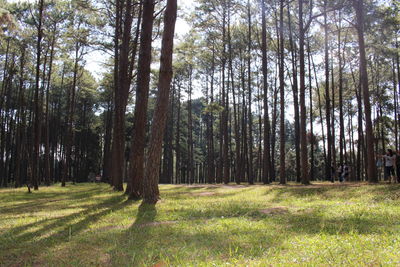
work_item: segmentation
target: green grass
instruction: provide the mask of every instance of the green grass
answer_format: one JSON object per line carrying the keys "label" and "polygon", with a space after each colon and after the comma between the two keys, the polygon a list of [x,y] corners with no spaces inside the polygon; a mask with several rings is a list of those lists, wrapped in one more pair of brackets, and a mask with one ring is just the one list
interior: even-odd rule
{"label": "green grass", "polygon": [[0,189],[0,266],[218,266],[373,266],[400,266],[400,185],[360,185],[332,186],[328,184],[318,184],[310,187],[298,186],[192,186],[161,186],[162,200],[155,206],[139,206],[140,202],[127,201],[121,193],[114,192],[106,184],[69,184],[64,189],[58,185],[45,188],[31,194],[26,193],[26,189]]}

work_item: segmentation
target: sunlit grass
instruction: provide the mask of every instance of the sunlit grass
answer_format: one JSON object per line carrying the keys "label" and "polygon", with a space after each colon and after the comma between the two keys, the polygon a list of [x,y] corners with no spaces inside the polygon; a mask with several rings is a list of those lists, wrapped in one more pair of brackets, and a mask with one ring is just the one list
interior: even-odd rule
{"label": "sunlit grass", "polygon": [[140,202],[127,201],[126,197],[104,184],[69,184],[64,188],[57,185],[28,194],[25,189],[0,189],[0,266],[151,266],[156,264],[171,266],[286,266],[294,264],[308,266],[331,266],[400,265],[400,185],[360,185],[332,186],[328,184],[319,184],[309,187],[291,185],[287,186],[177,186],[167,185],[161,186],[162,200],[155,206],[139,206]]}

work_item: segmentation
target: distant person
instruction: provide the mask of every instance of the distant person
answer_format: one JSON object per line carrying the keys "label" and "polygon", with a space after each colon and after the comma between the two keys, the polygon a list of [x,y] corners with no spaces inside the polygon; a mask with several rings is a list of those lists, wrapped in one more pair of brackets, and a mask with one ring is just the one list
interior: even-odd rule
{"label": "distant person", "polygon": [[394,168],[396,164],[396,156],[392,149],[388,149],[386,154],[381,156],[384,160],[385,161],[384,164],[385,168],[384,169],[384,177],[385,181],[387,178],[391,184],[392,180],[394,182],[396,182],[395,174],[394,172]]}

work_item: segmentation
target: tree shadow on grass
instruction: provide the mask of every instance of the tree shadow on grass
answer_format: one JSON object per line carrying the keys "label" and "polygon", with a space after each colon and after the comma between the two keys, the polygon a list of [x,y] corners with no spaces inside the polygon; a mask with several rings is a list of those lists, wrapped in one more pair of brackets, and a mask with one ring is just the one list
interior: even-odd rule
{"label": "tree shadow on grass", "polygon": [[395,215],[385,216],[378,212],[362,212],[362,211],[343,214],[334,216],[330,216],[329,212],[322,214],[317,211],[309,212],[305,211],[300,213],[292,213],[281,216],[279,219],[273,219],[273,221],[280,222],[282,223],[282,219],[284,220],[285,230],[297,234],[303,234],[314,235],[322,233],[330,235],[357,234],[362,235],[379,234],[398,233],[399,231],[397,222],[400,220],[400,215]]}
{"label": "tree shadow on grass", "polygon": [[[252,228],[248,226],[242,228],[225,226],[221,229],[220,221],[216,220],[207,220],[188,217],[184,220],[169,222],[155,222],[157,212],[154,206],[146,205],[139,208],[138,216],[130,228],[122,233],[116,247],[112,250],[112,266],[154,266],[158,265],[162,266],[187,265],[208,258],[212,260],[222,260],[230,257],[234,257],[233,253],[239,253],[250,258],[261,257],[267,249],[277,246],[282,242],[283,236],[277,237],[267,230],[270,226],[266,224],[264,229]],[[215,228],[211,225],[215,224]]]}
{"label": "tree shadow on grass", "polygon": [[[126,264],[127,255],[129,255],[130,263],[136,262],[138,258],[142,258],[140,252],[146,248],[147,242],[151,242],[152,238],[151,232],[152,228],[152,224],[155,220],[157,214],[157,210],[155,205],[147,204],[142,203],[138,208],[138,212],[134,223],[130,226],[128,230],[124,231],[121,235],[117,244],[118,244],[111,253],[111,260],[115,266],[121,266],[121,260]],[[135,242],[138,248],[140,249],[124,253],[131,242]]]}
{"label": "tree shadow on grass", "polygon": [[205,187],[201,189],[206,189],[206,191],[202,190],[201,191],[197,189],[195,190],[189,190],[174,192],[167,192],[161,191],[161,197],[164,198],[164,197],[173,200],[185,200],[192,201],[194,197],[195,198],[209,198],[214,199],[221,198],[225,198],[233,196],[253,190],[256,187],[239,187],[234,189],[230,189],[230,187],[228,190],[220,191],[221,188],[215,187],[217,188],[212,188],[210,189]]}
{"label": "tree shadow on grass", "polygon": [[375,196],[373,198],[374,201],[396,200],[400,200],[400,185],[398,184],[381,184],[380,186],[376,186],[371,189],[371,192],[373,192]]}
{"label": "tree shadow on grass", "polygon": [[[118,211],[126,206],[130,203],[125,200],[125,196],[114,196],[96,204],[90,205],[82,211],[77,212],[57,218],[51,218],[42,220],[13,228],[0,234],[0,241],[3,247],[0,253],[0,262],[6,264],[15,264],[18,266],[29,265],[40,259],[40,255],[45,254],[47,250],[57,246],[59,244],[68,242],[73,238],[87,229],[89,225],[95,223],[108,213]],[[18,257],[17,253],[22,255],[28,253],[29,258]],[[15,262],[17,258],[18,262]]]}
{"label": "tree shadow on grass", "polygon": [[274,196],[271,202],[279,202],[289,198],[319,198],[323,197],[325,199],[339,199],[337,200],[343,199],[339,196],[342,196],[347,199],[357,196],[360,193],[353,187],[340,186],[342,187],[285,187],[271,188],[265,191],[264,195],[269,195],[273,194]]}
{"label": "tree shadow on grass", "polygon": [[[15,200],[24,201],[21,203],[11,205],[7,205],[4,207],[0,207],[0,214],[7,216],[8,215],[17,215],[22,214],[28,212],[53,211],[64,209],[68,209],[72,206],[75,206],[80,200],[87,199],[89,200],[100,193],[104,193],[104,188],[100,187],[99,188],[95,188],[84,191],[72,192],[68,191],[60,193],[39,192],[31,194],[23,192],[19,192],[15,194],[8,199],[4,197],[0,201],[5,203],[15,201]],[[81,205],[79,206],[84,208],[86,207]]]}
{"label": "tree shadow on grass", "polygon": [[313,187],[295,186],[286,186],[271,188],[265,191],[265,195],[273,194],[274,196],[271,202],[281,202],[288,198],[305,198],[331,200],[344,201],[353,198],[358,198],[367,194],[371,194],[371,198],[377,201],[391,199],[393,200],[400,199],[400,185],[371,184],[365,184],[365,183],[358,185],[355,183],[351,184],[342,184],[334,186],[317,186]]}

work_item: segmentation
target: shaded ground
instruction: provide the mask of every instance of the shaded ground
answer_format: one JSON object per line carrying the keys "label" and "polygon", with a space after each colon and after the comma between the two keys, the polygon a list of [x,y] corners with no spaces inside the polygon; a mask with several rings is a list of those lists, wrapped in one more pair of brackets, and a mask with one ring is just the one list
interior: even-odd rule
{"label": "shaded ground", "polygon": [[400,265],[400,185],[339,184],[321,183],[310,186],[290,185],[286,186],[272,185],[241,186],[231,185],[222,186],[210,185],[179,186],[165,185],[161,186],[162,202],[155,206],[140,206],[139,202],[127,201],[125,196],[110,189],[108,185],[98,184],[67,185],[65,189],[57,185],[28,194],[22,189],[0,189],[0,266],[214,266],[269,266],[316,265],[331,266]]}

